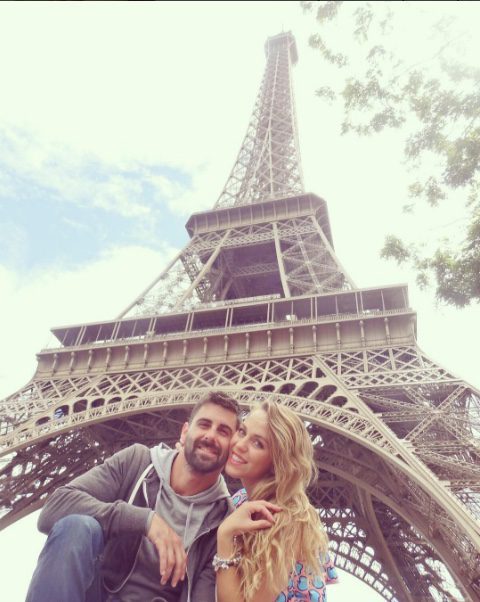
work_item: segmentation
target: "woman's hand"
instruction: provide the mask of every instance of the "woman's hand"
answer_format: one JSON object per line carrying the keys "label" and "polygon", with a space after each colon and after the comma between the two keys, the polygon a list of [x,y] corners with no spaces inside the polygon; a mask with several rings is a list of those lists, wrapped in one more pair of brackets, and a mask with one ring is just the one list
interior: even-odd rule
{"label": "woman's hand", "polygon": [[[280,507],[270,502],[264,500],[246,501],[240,506],[222,522],[217,531],[217,553],[220,558],[231,559],[236,554],[234,536],[259,530],[271,528],[275,521],[275,514],[282,511]],[[240,573],[236,570],[219,570],[216,575],[217,591],[217,598],[219,602],[223,602],[235,600],[235,602],[245,602],[241,592]],[[275,600],[277,592],[272,592],[268,584],[262,583],[259,590],[254,594],[253,601]]]}
{"label": "woman's hand", "polygon": [[246,501],[223,521],[218,530],[218,534],[219,538],[233,538],[234,536],[249,532],[270,528],[275,522],[275,514],[282,510],[279,506],[264,500]]}

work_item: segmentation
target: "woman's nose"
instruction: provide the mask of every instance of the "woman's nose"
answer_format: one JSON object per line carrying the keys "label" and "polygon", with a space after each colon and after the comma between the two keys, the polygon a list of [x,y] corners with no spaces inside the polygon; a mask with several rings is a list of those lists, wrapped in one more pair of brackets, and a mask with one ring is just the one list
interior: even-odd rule
{"label": "woman's nose", "polygon": [[235,439],[237,440],[233,441],[232,448],[236,448],[240,450],[246,450],[246,442],[244,438],[240,439]]}

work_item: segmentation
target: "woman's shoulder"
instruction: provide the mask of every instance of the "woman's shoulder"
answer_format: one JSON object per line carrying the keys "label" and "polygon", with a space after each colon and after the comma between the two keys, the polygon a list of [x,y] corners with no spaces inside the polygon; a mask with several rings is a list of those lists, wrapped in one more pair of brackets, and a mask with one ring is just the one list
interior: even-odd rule
{"label": "woman's shoulder", "polygon": [[247,493],[245,488],[241,488],[236,492],[232,495],[231,499],[234,506],[236,508],[246,501],[248,498]]}

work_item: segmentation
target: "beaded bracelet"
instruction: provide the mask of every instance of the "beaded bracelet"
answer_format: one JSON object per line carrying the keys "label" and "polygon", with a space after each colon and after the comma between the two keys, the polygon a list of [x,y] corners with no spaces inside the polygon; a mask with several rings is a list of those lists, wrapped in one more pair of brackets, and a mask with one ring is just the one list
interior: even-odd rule
{"label": "beaded bracelet", "polygon": [[238,553],[230,559],[221,559],[216,553],[213,559],[212,565],[216,573],[219,569],[227,569],[233,566],[238,566],[242,558],[242,554]]}

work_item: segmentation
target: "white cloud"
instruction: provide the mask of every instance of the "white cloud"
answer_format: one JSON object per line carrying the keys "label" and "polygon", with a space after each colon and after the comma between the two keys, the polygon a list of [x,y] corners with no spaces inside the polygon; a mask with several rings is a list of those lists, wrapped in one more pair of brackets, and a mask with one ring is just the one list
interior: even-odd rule
{"label": "white cloud", "polygon": [[94,184],[90,184],[92,205],[110,211],[118,212],[121,215],[127,217],[135,217],[148,215],[151,211],[150,207],[141,202],[142,195],[144,194],[142,181],[120,175],[113,175],[108,178],[106,183],[98,185]]}
{"label": "white cloud", "polygon": [[0,181],[0,191],[3,198],[15,199],[27,197],[36,202],[41,202],[47,195],[55,199],[80,205],[100,208],[127,217],[147,216],[151,210],[144,200],[143,182],[141,175],[145,168],[133,162],[117,164],[109,164],[90,154],[81,154],[75,149],[41,137],[41,135],[11,127],[4,127],[0,132],[3,142],[3,148],[0,152],[0,163],[3,174]]}

